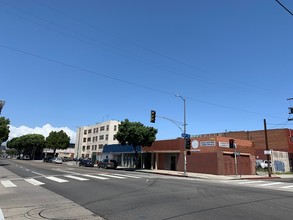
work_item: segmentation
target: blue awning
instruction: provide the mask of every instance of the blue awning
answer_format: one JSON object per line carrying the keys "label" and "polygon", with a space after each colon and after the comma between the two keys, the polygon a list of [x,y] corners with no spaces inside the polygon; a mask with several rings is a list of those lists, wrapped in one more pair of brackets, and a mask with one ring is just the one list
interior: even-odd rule
{"label": "blue awning", "polygon": [[[103,153],[135,153],[133,146],[129,145],[113,144],[111,145],[105,145],[103,148]],[[136,149],[138,153],[141,153],[142,148],[140,147],[142,146],[137,146]]]}

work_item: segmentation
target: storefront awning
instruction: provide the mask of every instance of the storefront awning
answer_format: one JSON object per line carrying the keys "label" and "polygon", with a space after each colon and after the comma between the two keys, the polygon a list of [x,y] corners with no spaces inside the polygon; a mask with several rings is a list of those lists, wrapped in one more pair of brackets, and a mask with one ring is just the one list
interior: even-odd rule
{"label": "storefront awning", "polygon": [[[103,153],[135,153],[133,146],[129,145],[114,144],[112,145],[105,145],[103,149]],[[137,146],[136,149],[137,153],[141,153],[142,151],[142,150],[141,146]]]}

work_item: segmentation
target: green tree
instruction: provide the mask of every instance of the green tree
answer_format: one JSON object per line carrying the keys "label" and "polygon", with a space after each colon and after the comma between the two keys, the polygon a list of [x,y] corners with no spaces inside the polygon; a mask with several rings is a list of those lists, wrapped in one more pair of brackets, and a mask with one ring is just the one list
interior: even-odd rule
{"label": "green tree", "polygon": [[131,122],[127,119],[124,120],[119,126],[118,132],[116,133],[114,137],[123,145],[127,144],[133,146],[134,152],[135,150],[135,155],[136,163],[138,162],[137,159],[137,146],[151,146],[152,144],[156,139],[157,129],[156,129],[152,127],[144,126],[142,123],[138,122]]}
{"label": "green tree", "polygon": [[49,135],[46,139],[47,148],[49,148],[54,150],[54,155],[55,157],[56,149],[65,149],[69,147],[70,143],[70,137],[62,130],[58,132],[54,131],[51,131]]}
{"label": "green tree", "polygon": [[45,137],[43,135],[39,134],[29,134],[18,137],[14,138],[7,142],[7,147],[10,149],[15,149],[18,153],[19,157],[22,153],[24,155],[28,155],[31,159],[35,159],[36,152],[40,156],[42,152],[44,147],[46,147]]}
{"label": "green tree", "polygon": [[21,143],[20,137],[16,137],[14,138],[13,138],[9,141],[7,143],[7,147],[11,149],[13,149],[11,148],[15,149],[18,153],[19,158],[20,156],[23,152],[24,147],[23,146]]}
{"label": "green tree", "polygon": [[41,152],[44,150],[42,149],[46,147],[46,143],[45,138],[43,135],[39,134],[28,134],[20,137],[22,146],[24,146],[24,150],[23,154],[28,155],[29,155],[31,159],[35,159],[36,152],[40,153]]}
{"label": "green tree", "polygon": [[6,154],[10,156],[13,156],[17,154],[17,150],[13,148],[12,149],[8,149],[6,150]]}
{"label": "green tree", "polygon": [[8,118],[7,120],[5,117],[0,117],[0,147],[2,143],[8,140],[9,134],[10,133],[9,126],[10,122]]}

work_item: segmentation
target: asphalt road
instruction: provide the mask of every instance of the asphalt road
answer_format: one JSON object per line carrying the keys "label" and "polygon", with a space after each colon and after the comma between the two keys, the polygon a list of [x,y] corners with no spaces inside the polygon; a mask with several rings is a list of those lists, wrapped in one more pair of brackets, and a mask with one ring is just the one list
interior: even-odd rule
{"label": "asphalt road", "polygon": [[34,187],[41,187],[58,194],[78,204],[96,214],[110,220],[123,219],[153,219],[215,219],[219,220],[236,219],[293,219],[293,212],[292,208],[293,200],[293,189],[290,185],[282,190],[276,189],[267,182],[261,182],[261,187],[255,187],[257,183],[241,184],[246,182],[211,180],[205,180],[193,178],[176,177],[127,171],[119,170],[108,170],[104,169],[69,166],[65,164],[60,165],[29,161],[7,160],[6,168],[21,177],[13,182],[22,181],[27,178],[36,180],[43,185]]}

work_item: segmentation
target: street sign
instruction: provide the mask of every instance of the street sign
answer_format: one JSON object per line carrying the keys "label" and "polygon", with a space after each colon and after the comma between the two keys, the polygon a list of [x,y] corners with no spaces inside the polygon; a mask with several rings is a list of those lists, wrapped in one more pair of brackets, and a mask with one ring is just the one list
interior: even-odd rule
{"label": "street sign", "polygon": [[183,133],[181,134],[183,138],[190,138],[190,134],[187,134]]}
{"label": "street sign", "polygon": [[272,154],[272,150],[264,150],[264,154],[267,155],[271,155]]}

